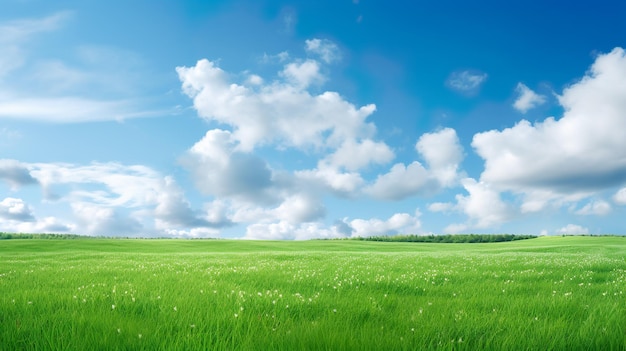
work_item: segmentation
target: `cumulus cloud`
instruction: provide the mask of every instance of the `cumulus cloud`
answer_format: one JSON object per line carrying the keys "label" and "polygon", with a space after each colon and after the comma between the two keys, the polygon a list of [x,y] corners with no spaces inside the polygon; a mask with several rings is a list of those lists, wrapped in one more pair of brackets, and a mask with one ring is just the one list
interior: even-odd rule
{"label": "cumulus cloud", "polygon": [[515,109],[522,113],[525,113],[529,110],[546,102],[546,97],[538,94],[531,90],[527,86],[520,82],[516,87],[515,91],[518,96],[513,105]]}
{"label": "cumulus cloud", "polygon": [[420,229],[421,225],[420,218],[421,214],[419,210],[416,210],[415,214],[411,215],[407,213],[396,213],[386,220],[382,220],[375,218],[366,220],[362,219],[356,219],[346,222],[352,230],[351,237],[365,237],[382,235],[407,234],[415,234]]}
{"label": "cumulus cloud", "polygon": [[215,209],[208,209],[204,212],[193,209],[180,188],[171,177],[165,177],[148,167],[140,165],[129,166],[116,163],[93,163],[89,165],[79,165],[56,163],[21,163],[20,167],[27,169],[30,175],[42,188],[45,201],[53,201],[70,204],[76,220],[76,225],[63,225],[67,229],[79,230],[83,234],[112,235],[133,233],[156,234],[165,232],[173,228],[185,229],[204,228],[220,228],[232,224],[227,218],[218,216]]}
{"label": "cumulus cloud", "polygon": [[[626,80],[626,55],[623,49],[617,47],[609,53],[598,56],[587,74],[579,81],[566,88],[558,99],[565,112],[559,120],[552,118],[533,124],[523,119],[514,126],[500,131],[496,130],[475,134],[472,144],[476,151],[485,161],[485,169],[480,179],[501,189],[525,194],[540,193],[544,199],[561,199],[566,196],[583,198],[597,191],[621,185],[626,181],[626,138],[622,137],[626,126]],[[546,204],[534,197],[532,208],[540,209]]]}
{"label": "cumulus cloud", "polygon": [[321,162],[337,169],[345,169],[349,171],[357,171],[371,164],[384,164],[390,162],[395,156],[393,152],[389,146],[383,142],[376,142],[370,139],[359,141],[348,139],[333,153]]}
{"label": "cumulus cloud", "polygon": [[478,182],[471,178],[464,178],[461,183],[469,195],[456,195],[456,203],[435,203],[428,207],[430,211],[437,212],[457,211],[464,214],[468,217],[468,221],[464,223],[459,223],[450,225],[443,230],[448,233],[456,233],[465,231],[469,229],[481,229],[490,228],[501,224],[512,218],[514,211],[507,203],[502,200],[498,191],[494,189],[488,184],[482,182]]}
{"label": "cumulus cloud", "polygon": [[233,137],[232,133],[226,130],[214,129],[207,132],[204,137],[193,146],[182,160],[183,164],[191,171],[195,181],[196,187],[208,195],[219,197],[233,197],[248,201],[270,203],[277,201],[271,190],[274,184],[272,171],[264,160],[252,154],[235,150],[238,143]]}
{"label": "cumulus cloud", "polygon": [[340,55],[338,46],[333,42],[329,40],[323,39],[313,38],[315,39],[306,40],[305,42],[306,46],[305,46],[307,53],[318,55],[324,62],[329,63],[336,61],[340,59]]}
{"label": "cumulus cloud", "polygon": [[17,198],[5,198],[0,203],[0,227],[2,231],[24,233],[48,233],[53,232],[62,233],[69,232],[75,228],[71,225],[66,224],[54,217],[37,218],[32,209],[23,199]]}
{"label": "cumulus cloud", "polygon": [[253,86],[232,82],[230,76],[213,62],[203,59],[192,67],[178,67],[177,71],[182,84],[184,93],[193,99],[195,107],[201,117],[233,127],[232,137],[238,142],[237,147],[243,151],[250,151],[260,144],[272,144],[277,143],[288,147],[303,148],[335,148],[348,139],[370,138],[376,131],[375,125],[365,121],[376,109],[374,104],[357,107],[343,99],[338,93],[329,91],[314,95],[305,89],[314,82],[324,81],[324,77],[319,72],[319,62],[312,60],[287,63],[280,74],[281,80]]}
{"label": "cumulus cloud", "polygon": [[310,170],[301,170],[294,172],[296,178],[304,181],[309,184],[331,192],[338,196],[347,197],[354,196],[363,185],[366,182],[358,172],[343,172],[323,162],[316,169]]}
{"label": "cumulus cloud", "polygon": [[476,71],[468,70],[464,70],[451,73],[446,82],[447,86],[452,89],[463,94],[472,95],[476,93],[480,89],[481,85],[485,82],[488,76],[486,73]]}
{"label": "cumulus cloud", "polygon": [[73,203],[72,208],[83,233],[91,235],[122,236],[142,236],[143,226],[138,219],[122,214],[117,208],[101,206],[88,203]]}
{"label": "cumulus cloud", "polygon": [[[306,233],[302,226],[311,229],[311,224],[326,214],[322,199],[325,192],[348,197],[358,194],[365,181],[359,172],[373,165],[387,164],[396,156],[393,151],[385,142],[375,140],[376,127],[366,119],[375,111],[375,105],[355,106],[336,92],[310,93],[326,81],[321,65],[337,59],[336,46],[331,41],[313,39],[305,43],[308,54],[320,56],[321,61],[310,58],[303,60],[288,57],[274,82],[246,72],[246,77],[255,77],[254,82],[249,79],[237,83],[232,77],[237,76],[228,73],[209,60],[200,60],[194,67],[177,67],[184,93],[193,99],[196,110],[202,118],[222,124],[225,129],[212,129],[186,153],[182,160],[183,165],[191,171],[196,187],[206,195],[225,200],[233,223],[256,223],[249,227],[249,236],[259,237],[260,227],[286,237],[285,231]],[[274,169],[256,150],[268,147],[319,156],[316,168],[285,171]]]}
{"label": "cumulus cloud", "polygon": [[584,235],[589,234],[589,232],[588,228],[583,227],[579,225],[571,224],[569,224],[561,228],[556,231],[557,234],[566,235]]}
{"label": "cumulus cloud", "polygon": [[294,224],[287,221],[280,221],[269,223],[257,223],[248,225],[244,239],[280,240],[286,239],[305,240],[315,238],[327,238],[360,237],[383,235],[391,235],[401,233],[416,233],[421,227],[420,217],[421,213],[417,209],[415,214],[411,215],[407,213],[398,213],[385,220],[375,218],[369,219],[356,219],[350,220],[346,218],[337,222],[329,227],[317,222],[298,224]]}
{"label": "cumulus cloud", "polygon": [[448,187],[456,184],[459,176],[459,165],[463,158],[463,151],[455,131],[449,127],[439,131],[422,135],[416,144],[415,149],[426,161],[428,168],[424,167],[420,162],[415,161],[407,166],[401,163],[394,164],[389,172],[378,176],[375,182],[365,191],[376,198],[390,200],[398,200],[419,194],[432,194],[438,191],[443,187]]}
{"label": "cumulus cloud", "polygon": [[22,199],[9,197],[4,199],[0,203],[0,219],[25,222],[31,222],[35,220],[35,219],[30,208]]}

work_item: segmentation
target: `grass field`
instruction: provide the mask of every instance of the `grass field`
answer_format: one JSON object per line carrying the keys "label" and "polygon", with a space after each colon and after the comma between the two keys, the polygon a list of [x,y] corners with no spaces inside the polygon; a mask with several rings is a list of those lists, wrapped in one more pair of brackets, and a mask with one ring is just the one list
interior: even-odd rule
{"label": "grass field", "polygon": [[332,241],[281,242],[172,240],[0,240],[0,350],[418,350],[422,349],[491,350],[626,350],[626,237],[543,237],[524,241],[482,244],[441,244]]}

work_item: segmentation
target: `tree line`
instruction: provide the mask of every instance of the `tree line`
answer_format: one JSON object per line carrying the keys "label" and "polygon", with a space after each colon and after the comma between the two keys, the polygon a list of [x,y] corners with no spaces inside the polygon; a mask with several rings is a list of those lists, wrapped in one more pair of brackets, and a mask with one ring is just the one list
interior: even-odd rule
{"label": "tree line", "polygon": [[478,243],[503,242],[536,238],[538,236],[530,235],[500,234],[470,234],[428,235],[416,235],[412,234],[410,235],[376,236],[352,238],[355,240],[370,241],[393,242],[411,242],[434,243]]}

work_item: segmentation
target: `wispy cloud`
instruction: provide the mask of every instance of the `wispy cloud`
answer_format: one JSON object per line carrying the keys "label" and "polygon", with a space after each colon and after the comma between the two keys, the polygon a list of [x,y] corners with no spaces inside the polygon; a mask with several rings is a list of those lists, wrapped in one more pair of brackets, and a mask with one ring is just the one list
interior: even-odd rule
{"label": "wispy cloud", "polygon": [[114,48],[89,45],[76,46],[67,52],[74,59],[70,61],[52,57],[40,57],[29,43],[32,39],[45,33],[53,34],[68,24],[68,19],[73,16],[72,12],[64,11],[42,18],[32,18],[0,23],[0,79],[0,110],[0,119],[25,120],[58,123],[70,123],[112,120],[117,121],[126,119],[173,113],[172,108],[166,106],[154,97],[137,97],[142,88],[149,84],[148,80],[141,76],[144,63],[135,53]]}
{"label": "wispy cloud", "polygon": [[488,76],[487,74],[479,71],[471,70],[464,70],[451,73],[446,82],[446,85],[450,88],[456,91],[464,94],[471,95],[477,93],[481,86],[486,80]]}
{"label": "wispy cloud", "polygon": [[341,57],[338,46],[333,42],[327,39],[323,39],[313,38],[315,39],[306,40],[305,43],[306,44],[305,48],[308,53],[314,54],[319,56],[324,62],[329,63],[339,60]]}

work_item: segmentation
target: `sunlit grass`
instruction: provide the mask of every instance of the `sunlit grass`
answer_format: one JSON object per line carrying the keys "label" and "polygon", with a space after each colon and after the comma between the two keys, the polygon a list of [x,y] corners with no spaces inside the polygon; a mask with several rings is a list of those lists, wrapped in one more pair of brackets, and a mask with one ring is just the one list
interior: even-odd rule
{"label": "sunlit grass", "polygon": [[88,349],[277,350],[321,349],[328,350],[501,349],[624,350],[626,345],[626,238],[561,237],[492,244],[429,244],[316,241],[308,242],[271,242],[140,240],[10,240],[0,242],[0,342],[2,350],[37,349],[84,350]]}

